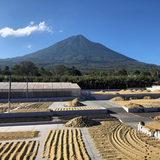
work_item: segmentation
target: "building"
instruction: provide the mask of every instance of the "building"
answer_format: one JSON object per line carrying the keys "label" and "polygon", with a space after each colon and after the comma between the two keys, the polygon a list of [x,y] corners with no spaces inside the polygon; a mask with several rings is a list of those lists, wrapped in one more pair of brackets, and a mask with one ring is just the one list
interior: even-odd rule
{"label": "building", "polygon": [[[12,82],[11,85],[11,99],[21,99],[45,98],[55,98],[60,97],[58,98],[65,97],[79,97],[81,94],[81,88],[75,83],[61,82],[63,83],[55,82],[45,82],[41,83],[37,82]],[[8,99],[9,87],[9,83],[7,82],[0,82],[0,99]]]}

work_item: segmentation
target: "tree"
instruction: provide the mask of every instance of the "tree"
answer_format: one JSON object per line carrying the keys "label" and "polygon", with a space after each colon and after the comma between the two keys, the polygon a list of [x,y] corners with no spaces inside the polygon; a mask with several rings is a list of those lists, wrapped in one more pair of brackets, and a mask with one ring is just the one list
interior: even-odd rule
{"label": "tree", "polygon": [[72,66],[73,67],[69,68],[67,72],[69,72],[70,75],[75,76],[81,76],[82,74],[81,73],[76,67]]}
{"label": "tree", "polygon": [[38,74],[38,69],[33,62],[29,61],[22,61],[21,64],[21,71],[22,75],[25,75],[30,76],[28,75],[33,76],[39,75]]}
{"label": "tree", "polygon": [[88,71],[89,75],[92,76],[96,76],[98,72],[96,68],[92,67],[94,68],[89,68]]}
{"label": "tree", "polygon": [[63,65],[57,65],[54,70],[55,75],[60,75],[60,76],[64,75],[67,70],[67,67]]}
{"label": "tree", "polygon": [[151,67],[150,72],[152,76],[156,75],[154,74],[157,73],[158,69],[154,68],[152,68]]}
{"label": "tree", "polygon": [[140,75],[140,71],[139,70],[135,70],[133,73],[133,75],[138,76],[136,75]]}
{"label": "tree", "polygon": [[46,71],[45,70],[42,66],[39,68],[39,72],[41,76],[46,75]]}
{"label": "tree", "polygon": [[118,76],[127,76],[128,75],[126,70],[124,69],[122,69],[118,71]]}
{"label": "tree", "polygon": [[142,74],[140,75],[145,76],[151,76],[151,73],[147,71],[144,71],[140,73]]}
{"label": "tree", "polygon": [[107,72],[107,76],[115,76],[116,74],[115,69],[108,69]]}
{"label": "tree", "polygon": [[18,76],[22,74],[24,72],[21,70],[21,66],[17,64],[15,65],[11,68],[11,70],[12,74],[17,75],[18,75]]}
{"label": "tree", "polygon": [[2,73],[4,74],[2,75],[10,75],[11,74],[10,70],[8,66],[4,66],[6,67],[4,68]]}

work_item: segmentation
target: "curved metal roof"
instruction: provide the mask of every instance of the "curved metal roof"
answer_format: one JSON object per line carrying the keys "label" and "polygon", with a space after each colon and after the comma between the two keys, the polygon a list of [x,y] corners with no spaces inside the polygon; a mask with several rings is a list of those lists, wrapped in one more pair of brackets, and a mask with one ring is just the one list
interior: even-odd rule
{"label": "curved metal roof", "polygon": [[[73,90],[77,89],[77,90],[81,89],[76,83],[66,82],[28,82],[28,91],[47,91],[56,90],[54,91],[59,90]],[[27,82],[11,82],[11,88],[12,92],[15,91],[13,92],[20,91],[26,91],[27,89]],[[0,92],[8,92],[9,88],[9,82],[0,82]]]}

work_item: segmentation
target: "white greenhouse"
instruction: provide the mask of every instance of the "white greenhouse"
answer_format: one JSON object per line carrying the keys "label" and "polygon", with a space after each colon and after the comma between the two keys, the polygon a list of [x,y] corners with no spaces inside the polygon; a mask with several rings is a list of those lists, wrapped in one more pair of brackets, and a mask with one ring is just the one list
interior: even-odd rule
{"label": "white greenhouse", "polygon": [[[47,98],[66,97],[79,97],[81,94],[81,88],[75,83],[61,82],[63,83],[57,82],[46,82],[42,83],[36,82],[12,82],[11,85],[11,99],[15,99],[34,98]],[[9,88],[9,83],[7,82],[0,82],[0,99],[6,99],[8,98]]]}

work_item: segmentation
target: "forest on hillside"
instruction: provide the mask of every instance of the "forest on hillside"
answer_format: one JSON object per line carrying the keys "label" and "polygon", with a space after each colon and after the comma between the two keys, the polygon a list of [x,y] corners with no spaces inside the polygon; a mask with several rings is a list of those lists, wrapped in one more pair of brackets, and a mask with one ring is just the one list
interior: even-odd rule
{"label": "forest on hillside", "polygon": [[75,67],[74,66],[70,67],[67,67],[63,65],[57,65],[54,69],[50,70],[45,69],[42,67],[38,68],[33,62],[27,61],[22,61],[20,65],[17,65],[17,64],[10,68],[7,65],[4,69],[0,69],[0,82],[8,82],[10,76],[8,75],[11,75],[11,81],[14,82],[65,82],[69,82],[76,83],[83,89],[122,89],[136,87],[147,87],[151,86],[154,82],[158,81],[159,77],[159,73],[157,69],[151,68],[150,71],[144,71],[140,72],[138,69],[131,73],[129,72],[125,69],[124,68],[117,71],[113,69],[109,69],[105,72],[106,71],[98,71],[94,68],[89,68],[87,72],[82,72]]}

